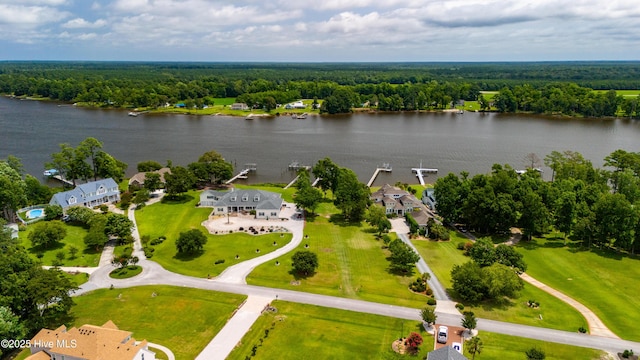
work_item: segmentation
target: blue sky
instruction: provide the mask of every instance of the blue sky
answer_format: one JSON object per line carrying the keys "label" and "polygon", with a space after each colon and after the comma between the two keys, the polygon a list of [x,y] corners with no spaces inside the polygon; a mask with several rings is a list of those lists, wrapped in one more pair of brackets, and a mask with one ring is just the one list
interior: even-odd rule
{"label": "blue sky", "polygon": [[640,6],[636,0],[322,0],[313,2],[296,0],[249,0],[227,1],[204,0],[0,0],[0,60],[115,60],[138,61],[486,61],[603,60],[640,60]]}

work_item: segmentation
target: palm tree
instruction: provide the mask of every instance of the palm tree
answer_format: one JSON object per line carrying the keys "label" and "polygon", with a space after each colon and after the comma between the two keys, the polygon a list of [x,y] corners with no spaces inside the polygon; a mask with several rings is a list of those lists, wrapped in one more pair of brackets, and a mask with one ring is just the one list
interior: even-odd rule
{"label": "palm tree", "polygon": [[477,336],[470,338],[467,342],[466,340],[465,346],[467,350],[472,356],[472,360],[474,360],[476,354],[480,354],[483,348],[483,343],[481,339]]}
{"label": "palm tree", "polygon": [[476,328],[477,324],[477,318],[476,318],[474,313],[469,311],[464,311],[463,316],[461,324],[467,330],[470,335],[472,335],[472,331]]}

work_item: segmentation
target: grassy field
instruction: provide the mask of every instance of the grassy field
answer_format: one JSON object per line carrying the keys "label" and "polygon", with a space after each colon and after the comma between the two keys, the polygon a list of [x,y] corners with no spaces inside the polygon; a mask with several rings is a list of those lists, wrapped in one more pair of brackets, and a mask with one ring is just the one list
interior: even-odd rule
{"label": "grassy field", "polygon": [[[64,223],[63,224],[67,231],[66,237],[60,242],[48,248],[37,247],[33,247],[28,237],[33,230],[37,223],[27,227],[27,230],[19,232],[19,238],[21,245],[25,247],[34,260],[38,258],[36,254],[44,254],[39,260],[45,265],[53,265],[57,253],[61,251],[65,252],[65,258],[62,262],[62,266],[68,266],[91,267],[98,266],[101,253],[92,248],[86,248],[84,242],[84,238],[88,231],[80,226],[74,226]],[[79,250],[74,259],[70,259],[69,249],[73,246]]]}
{"label": "grassy field", "polygon": [[120,279],[125,279],[133,277],[141,273],[142,271],[142,267],[135,265],[129,265],[129,266],[111,271],[109,275],[111,278]]}
{"label": "grassy field", "polygon": [[254,359],[390,359],[413,358],[406,355],[397,355],[391,348],[392,342],[402,335],[406,337],[412,332],[419,332],[425,340],[416,359],[422,359],[433,347],[433,337],[423,331],[419,322],[314,306],[277,301],[273,303],[278,313],[266,313],[261,316],[242,340],[240,345],[230,355],[227,359],[245,359],[251,356],[253,345],[257,346]]}
{"label": "grassy field", "polygon": [[[383,303],[417,307],[423,307],[426,301],[426,296],[412,293],[408,289],[408,285],[417,275],[417,271],[411,276],[400,276],[392,274],[388,271],[389,263],[386,259],[388,252],[382,249],[382,241],[376,240],[370,227],[363,223],[361,226],[330,222],[327,215],[320,215],[305,224],[305,234],[310,236],[303,241],[297,250],[309,250],[318,254],[319,266],[316,274],[308,278],[296,279],[290,272],[294,251],[277,259],[282,264],[276,268],[272,262],[257,267],[248,277],[247,282],[251,284],[359,299]],[[304,248],[306,244],[310,245],[308,249]],[[300,281],[297,286],[294,281]],[[326,207],[333,206],[325,203]]]}
{"label": "grassy field", "polygon": [[[525,352],[534,347],[543,350],[546,355],[546,360],[563,360],[570,359],[593,360],[600,359],[605,353],[601,351],[597,350],[578,347],[542,341],[481,331],[478,335],[482,340],[483,344],[483,348],[481,353],[476,355],[476,359],[481,360],[523,359],[526,359]],[[465,351],[465,355],[471,360],[472,355]]]}
{"label": "grassy field", "polygon": [[[146,110],[153,112],[166,113],[193,114],[200,115],[209,115],[220,114],[245,117],[250,114],[264,114],[276,116],[281,113],[319,113],[319,110],[310,108],[313,101],[312,99],[302,99],[303,104],[307,105],[307,108],[303,109],[285,109],[284,106],[274,109],[269,112],[260,109],[238,110],[232,110],[231,105],[236,102],[235,98],[214,98],[214,105],[203,109],[192,109],[172,107],[156,109],[137,109],[141,111]],[[318,100],[318,103],[321,104],[323,100]]]}
{"label": "grassy field", "polygon": [[518,249],[523,255],[529,267],[527,273],[544,283],[572,297],[582,303],[595,313],[611,330],[622,338],[636,341],[640,341],[640,329],[634,325],[640,322],[640,312],[628,310],[640,308],[640,299],[637,295],[637,290],[640,283],[640,259],[606,250],[583,251],[579,243],[569,242],[567,246],[563,246],[563,240],[545,239],[538,238],[528,242],[519,242]]}
{"label": "grassy field", "polygon": [[[152,260],[156,261],[169,271],[197,277],[215,276],[231,265],[265,254],[281,247],[291,240],[291,234],[271,234],[255,236],[244,233],[236,233],[224,235],[207,235],[208,241],[204,248],[204,252],[196,256],[178,256],[176,250],[175,243],[180,233],[192,229],[201,229],[204,233],[206,230],[201,224],[211,212],[212,208],[196,208],[200,193],[194,191],[187,193],[187,198],[181,202],[175,202],[157,203],[136,211],[136,218],[141,236],[148,235],[153,239],[163,236],[167,239],[160,244],[154,246],[155,250]],[[223,264],[214,264],[219,260],[225,260]],[[259,254],[255,251],[260,248]]]}
{"label": "grassy field", "polygon": [[[466,304],[465,309],[472,311],[479,317],[503,321],[570,331],[575,331],[582,326],[586,326],[586,320],[573,308],[539,289],[525,283],[524,287],[517,298],[505,303],[486,302],[473,306]],[[462,251],[457,249],[457,244],[468,241],[458,233],[452,232],[452,240],[448,242],[439,242],[419,240],[412,241],[420,253],[446,289],[451,293],[452,284],[450,271],[453,265],[470,261],[470,259],[462,254]],[[537,310],[527,306],[527,300],[535,300],[541,304]]]}
{"label": "grassy field", "polygon": [[[623,97],[627,98],[636,97],[640,96],[640,90],[616,90],[617,95],[623,96]],[[610,90],[594,90],[594,92],[599,93],[605,93],[609,91]]]}

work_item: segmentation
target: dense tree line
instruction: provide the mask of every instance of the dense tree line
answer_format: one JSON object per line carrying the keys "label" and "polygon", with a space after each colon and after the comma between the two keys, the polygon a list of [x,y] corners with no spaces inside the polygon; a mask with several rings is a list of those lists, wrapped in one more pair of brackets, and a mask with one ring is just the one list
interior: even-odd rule
{"label": "dense tree line", "polygon": [[[458,100],[477,100],[481,90],[501,90],[499,108],[503,111],[514,110],[600,116],[611,114],[612,99],[598,94],[582,95],[592,89],[628,89],[640,88],[640,63],[625,63],[524,63],[520,64],[500,63],[451,63],[429,64],[423,63],[359,64],[240,64],[174,63],[40,63],[18,62],[0,64],[0,93],[22,96],[37,96],[67,102],[84,102],[95,106],[156,108],[181,102],[190,108],[214,104],[214,98],[233,97],[254,107],[272,110],[276,106],[300,98],[328,100],[322,112],[331,113],[346,113],[367,103],[381,111],[417,110],[443,108]],[[630,103],[621,105],[632,115],[637,107]],[[579,105],[563,99],[571,97],[580,99]],[[513,92],[524,91],[524,95],[514,94],[515,101],[506,90]],[[548,87],[549,82],[563,82],[559,85]],[[538,101],[538,96],[549,100]]]}
{"label": "dense tree line", "polygon": [[[77,287],[57,269],[46,270],[29,256],[28,252],[11,237],[11,232],[3,226],[5,221],[0,220],[0,339],[28,339],[43,327],[55,328],[70,319],[69,311],[73,303],[69,293]],[[6,349],[0,349],[1,356]]]}
{"label": "dense tree line", "polygon": [[24,206],[48,203],[52,195],[51,189],[44,185],[36,178],[28,174],[25,174],[20,159],[10,155],[6,160],[0,160],[0,209],[1,213],[0,217],[10,222],[16,221],[16,210]]}
{"label": "dense tree line", "polygon": [[636,117],[640,115],[640,108],[638,108],[639,97],[626,99],[618,95],[614,89],[606,92],[595,92],[589,88],[581,87],[573,83],[558,83],[547,85],[541,88],[535,88],[528,84],[502,88],[493,100],[495,107],[501,112],[524,112],[575,115],[580,115],[591,117],[614,116],[620,108],[627,117]]}
{"label": "dense tree line", "polygon": [[633,253],[640,248],[640,153],[617,150],[605,158],[606,169],[597,169],[579,153],[570,151],[560,152],[555,151],[545,157],[544,163],[553,170],[552,182],[544,182],[536,169],[530,169],[520,176],[509,166],[494,165],[491,173],[477,175],[470,178],[467,173],[456,175],[451,173],[435,182],[435,190],[438,212],[446,222],[467,224],[469,228],[484,233],[504,233],[514,226],[522,228],[525,238],[546,233],[554,227],[566,235],[583,241],[586,246],[610,246]]}

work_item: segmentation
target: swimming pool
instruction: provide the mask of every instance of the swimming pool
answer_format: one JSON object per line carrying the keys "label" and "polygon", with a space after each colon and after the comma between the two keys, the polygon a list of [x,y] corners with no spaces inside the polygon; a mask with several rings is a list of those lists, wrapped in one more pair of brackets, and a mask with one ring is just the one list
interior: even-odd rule
{"label": "swimming pool", "polygon": [[36,208],[38,209],[32,209],[26,212],[26,217],[29,219],[35,219],[44,216],[44,209],[40,208]]}

